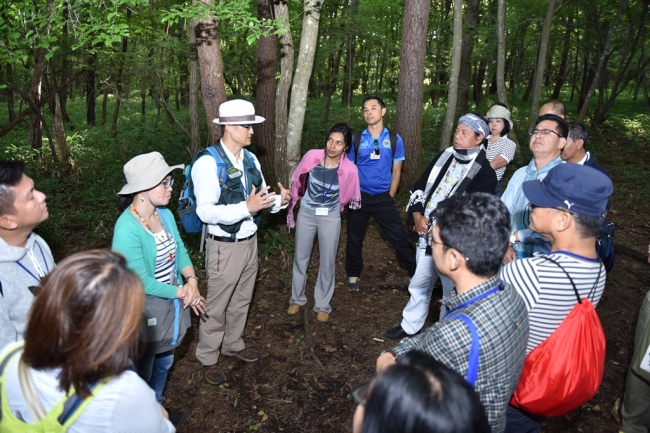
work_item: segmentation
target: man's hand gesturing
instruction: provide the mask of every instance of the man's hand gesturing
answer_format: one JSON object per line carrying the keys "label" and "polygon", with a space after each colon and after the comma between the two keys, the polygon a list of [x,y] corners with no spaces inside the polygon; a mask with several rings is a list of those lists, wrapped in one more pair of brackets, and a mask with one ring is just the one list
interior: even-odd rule
{"label": "man's hand gesturing", "polygon": [[275,199],[275,194],[269,193],[269,186],[264,187],[257,193],[254,184],[251,188],[251,192],[249,196],[246,200],[247,210],[252,214],[269,207],[273,206]]}

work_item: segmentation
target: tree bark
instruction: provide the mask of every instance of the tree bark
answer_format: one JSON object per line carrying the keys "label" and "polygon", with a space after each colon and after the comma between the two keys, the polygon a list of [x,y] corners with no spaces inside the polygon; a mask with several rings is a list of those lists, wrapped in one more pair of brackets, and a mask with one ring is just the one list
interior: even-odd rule
{"label": "tree bark", "polygon": [[473,41],[478,23],[479,0],[467,0],[465,14],[464,32],[462,44],[460,72],[459,75],[458,93],[456,109],[456,116],[459,116],[467,112],[469,107],[469,90],[471,82],[472,64]]}
{"label": "tree bark", "polygon": [[[224,76],[224,66],[219,44],[220,42],[217,31],[216,19],[212,18],[208,20],[199,20],[195,28],[196,36],[196,43],[200,67],[202,97],[205,113],[210,143],[216,143],[221,137],[221,131],[217,124],[213,124],[213,119],[218,118],[218,109],[221,103],[226,102],[226,96]],[[193,0],[194,2],[199,1],[205,4],[212,4],[215,0]]]}
{"label": "tree bark", "polygon": [[552,20],[554,13],[557,0],[549,0],[545,20],[543,25],[541,38],[539,46],[539,52],[537,61],[534,81],[532,91],[531,109],[529,119],[529,129],[532,128],[538,116],[539,105],[541,93],[541,89],[543,80],[551,28]]}
{"label": "tree bark", "polygon": [[[274,34],[258,39],[257,64],[256,103],[256,112],[267,120],[256,126],[255,136],[257,145],[256,150],[267,181],[270,186],[275,184],[274,144],[275,138],[274,124],[275,120],[275,85],[276,63],[276,43],[277,39]],[[273,19],[273,5],[271,0],[258,0],[258,19]]]}
{"label": "tree bark", "polygon": [[305,115],[308,87],[313,68],[314,58],[317,44],[320,12],[324,0],[304,0],[304,7],[303,24],[298,58],[292,85],[288,120],[287,125],[287,172],[291,174],[301,159],[301,152],[300,148]]}
{"label": "tree bark", "polygon": [[87,63],[86,84],[86,123],[90,126],[95,126],[96,122],[96,115],[95,111],[96,99],[95,89],[96,83],[96,54],[92,54],[88,59]]}
{"label": "tree bark", "polygon": [[430,0],[413,0],[405,3],[400,54],[400,61],[398,81],[398,91],[396,115],[396,130],[401,136],[404,142],[405,159],[403,184],[409,187],[413,185],[420,175],[420,167],[423,85],[426,46]]}
{"label": "tree bark", "polygon": [[[6,91],[7,97],[8,118],[9,122],[13,121],[16,117],[15,105],[16,101],[15,92],[12,87],[7,87]],[[13,83],[15,80],[14,70],[13,65],[7,63],[6,68],[6,80]]]}
{"label": "tree bark", "polygon": [[346,27],[346,40],[345,44],[346,48],[344,71],[344,79],[342,89],[342,103],[347,106],[351,105],[353,90],[354,57],[356,44],[356,20],[358,13],[359,0],[350,0],[349,24]]}
{"label": "tree bark", "polygon": [[[122,83],[124,64],[128,46],[128,37],[123,37],[122,41],[121,54],[116,78],[115,89],[115,104],[112,119],[110,137],[115,139],[117,135],[117,124],[122,97],[124,92]],[[131,13],[131,9],[127,8],[126,20],[129,20]]]}
{"label": "tree bark", "polygon": [[497,67],[496,78],[497,92],[499,101],[509,106],[508,101],[505,83],[506,46],[505,29],[505,0],[498,0],[497,25]]}
{"label": "tree bark", "polygon": [[566,22],[565,39],[564,37],[563,48],[560,64],[556,76],[555,86],[551,98],[555,100],[559,98],[560,91],[566,80],[567,67],[569,51],[571,46],[570,41],[573,23],[573,7],[568,15]]}
{"label": "tree bark", "polygon": [[288,102],[292,79],[294,60],[294,52],[293,43],[289,21],[288,3],[284,0],[279,0],[274,5],[275,16],[279,18],[285,30],[284,34],[279,37],[281,47],[280,78],[277,87],[275,105],[275,173],[277,179],[289,179],[291,173],[288,172],[287,155]]}
{"label": "tree bark", "polygon": [[190,159],[201,149],[200,134],[199,103],[199,93],[200,81],[199,74],[198,57],[196,45],[196,31],[195,33],[196,22],[191,19],[189,34],[189,92],[188,96],[189,102],[190,128],[190,147],[188,151]]}
{"label": "tree bark", "polygon": [[[45,56],[47,52],[46,48],[35,48],[34,53],[34,66],[30,85],[29,96],[35,106],[40,110],[41,92],[42,79],[47,63]],[[40,113],[33,112],[29,117],[30,143],[32,148],[41,148],[43,144],[42,139],[42,125]],[[42,12],[44,15],[51,16],[54,10],[54,0],[48,0],[46,6]],[[43,38],[48,37],[50,30],[49,22],[45,27],[41,29],[41,34]]]}
{"label": "tree bark", "polygon": [[450,140],[454,119],[457,95],[458,87],[458,80],[461,60],[462,40],[462,0],[453,0],[454,9],[453,20],[454,23],[452,59],[450,72],[447,109],[443,123],[439,148],[442,150],[449,147]]}
{"label": "tree bark", "polygon": [[65,132],[62,113],[59,93],[55,93],[55,113],[53,121],[53,129],[56,151],[59,161],[67,162],[69,159],[69,154]]}

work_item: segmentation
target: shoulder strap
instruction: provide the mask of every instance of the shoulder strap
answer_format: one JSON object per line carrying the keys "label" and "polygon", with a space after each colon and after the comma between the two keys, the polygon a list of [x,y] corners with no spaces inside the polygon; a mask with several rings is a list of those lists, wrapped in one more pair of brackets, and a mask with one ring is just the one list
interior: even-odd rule
{"label": "shoulder strap", "polygon": [[216,162],[217,166],[219,184],[223,188],[226,182],[227,172],[227,158],[219,148],[217,143],[217,145],[212,145],[207,148],[208,152],[212,155]]}
{"label": "shoulder strap", "polygon": [[[570,281],[579,304],[583,304],[576,286],[573,280],[567,271],[555,260],[549,257],[544,255],[545,256],[540,256],[543,258],[554,263],[565,273],[567,277]],[[599,273],[593,286],[589,293],[589,297],[595,289],[597,285],[601,274],[602,268],[603,267],[599,266]]]}
{"label": "shoulder strap", "polygon": [[362,134],[363,131],[357,131],[354,135],[354,164],[356,165],[357,163],[361,138]]}
{"label": "shoulder strap", "polygon": [[[15,347],[9,350],[6,354],[3,359],[0,360],[0,401],[6,402],[6,398],[1,394],[5,389],[4,382],[6,374],[6,367],[13,357],[22,352],[24,346],[24,342],[15,343]],[[0,422],[2,419],[2,404],[0,404]]]}
{"label": "shoulder strap", "polygon": [[468,316],[460,314],[455,314],[446,317],[446,319],[456,318],[462,320],[468,326],[472,340],[468,360],[468,369],[466,377],[466,380],[474,389],[478,372],[480,352],[480,340],[477,328],[473,322]]}
{"label": "shoulder strap", "polygon": [[397,133],[394,131],[389,130],[389,134],[391,146],[391,152],[392,150],[391,157],[392,158],[394,158],[396,150],[397,142]]}
{"label": "shoulder strap", "polygon": [[39,397],[28,367],[21,357],[18,362],[18,375],[20,386],[24,399],[29,411],[36,423],[40,422],[44,418],[47,413],[44,408],[41,399]]}
{"label": "shoulder strap", "polygon": [[75,392],[68,396],[63,405],[63,409],[61,415],[56,419],[63,427],[67,422],[68,425],[74,423],[91,401],[103,387],[107,383],[110,378],[105,378],[105,379],[90,386],[91,396],[82,400]]}

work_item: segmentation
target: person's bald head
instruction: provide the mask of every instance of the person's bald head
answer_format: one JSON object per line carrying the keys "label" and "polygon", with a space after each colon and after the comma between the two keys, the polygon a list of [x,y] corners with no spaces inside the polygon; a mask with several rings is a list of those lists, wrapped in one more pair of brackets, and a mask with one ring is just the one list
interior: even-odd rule
{"label": "person's bald head", "polygon": [[566,116],[566,108],[563,102],[557,101],[551,101],[546,103],[540,108],[538,113],[540,117],[546,114],[553,114],[558,116],[565,120]]}

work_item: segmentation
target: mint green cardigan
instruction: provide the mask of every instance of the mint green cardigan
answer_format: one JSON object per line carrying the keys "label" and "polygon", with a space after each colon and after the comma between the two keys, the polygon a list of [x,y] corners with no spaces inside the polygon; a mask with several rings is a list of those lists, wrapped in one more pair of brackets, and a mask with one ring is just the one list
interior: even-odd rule
{"label": "mint green cardigan", "polygon": [[[155,239],[141,224],[127,208],[118,219],[115,226],[112,244],[112,250],[121,254],[126,258],[128,267],[137,273],[141,280],[146,294],[171,299],[175,298],[177,293],[177,286],[159,282],[154,278],[156,257],[157,252]],[[165,208],[159,207],[158,210],[164,223],[168,222],[171,224],[165,224],[166,229],[170,231],[177,245],[178,281],[182,281],[181,269],[193,265],[179,233],[174,216],[171,211]]]}

